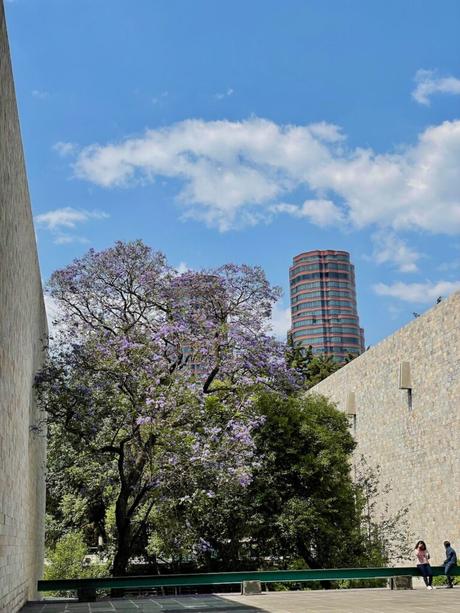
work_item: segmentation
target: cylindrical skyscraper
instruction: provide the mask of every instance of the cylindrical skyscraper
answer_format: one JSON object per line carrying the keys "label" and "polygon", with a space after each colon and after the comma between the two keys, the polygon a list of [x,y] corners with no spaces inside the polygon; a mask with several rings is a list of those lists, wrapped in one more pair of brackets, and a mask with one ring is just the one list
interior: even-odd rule
{"label": "cylindrical skyscraper", "polygon": [[339,361],[344,361],[349,354],[358,355],[364,351],[364,331],[360,327],[357,309],[354,268],[350,261],[349,252],[330,250],[315,250],[302,253],[293,258],[293,264],[290,269],[291,319],[291,332],[293,340],[296,344],[300,343],[306,347],[311,345],[314,354],[329,354]]}

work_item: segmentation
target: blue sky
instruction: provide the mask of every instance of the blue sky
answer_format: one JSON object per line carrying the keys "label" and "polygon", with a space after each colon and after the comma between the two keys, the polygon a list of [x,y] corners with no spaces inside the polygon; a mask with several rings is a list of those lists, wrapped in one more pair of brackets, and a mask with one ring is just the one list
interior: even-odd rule
{"label": "blue sky", "polygon": [[92,247],[101,249],[120,239],[140,238],[166,254],[171,264],[201,269],[232,261],[262,265],[272,283],[283,286],[286,295],[274,314],[277,333],[282,334],[288,322],[288,266],[296,252],[318,248],[349,249],[356,267],[359,311],[368,344],[373,344],[434,304],[436,297],[460,288],[460,111],[460,3],[456,0],[367,2],[363,0],[231,0],[9,0],[6,4],[10,43],[43,278]]}

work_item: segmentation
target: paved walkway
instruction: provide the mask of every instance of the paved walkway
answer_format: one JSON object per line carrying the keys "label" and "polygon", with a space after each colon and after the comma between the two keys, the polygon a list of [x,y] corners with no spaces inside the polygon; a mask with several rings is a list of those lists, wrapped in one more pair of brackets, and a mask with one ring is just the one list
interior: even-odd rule
{"label": "paved walkway", "polygon": [[123,599],[108,601],[101,601],[89,604],[76,602],[32,603],[24,607],[21,613],[159,613],[163,612],[176,613],[244,613],[419,613],[427,612],[442,613],[460,613],[460,586],[451,590],[441,588],[433,591],[418,589],[410,591],[393,591],[385,589],[291,592],[274,592],[257,596],[244,596],[228,594],[136,599]]}

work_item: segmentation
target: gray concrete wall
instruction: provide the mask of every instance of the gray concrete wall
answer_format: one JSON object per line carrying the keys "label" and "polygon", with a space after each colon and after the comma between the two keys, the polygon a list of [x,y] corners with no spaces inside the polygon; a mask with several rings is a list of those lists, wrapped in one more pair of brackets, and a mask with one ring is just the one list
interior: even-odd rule
{"label": "gray concrete wall", "polygon": [[0,612],[11,613],[19,610],[25,601],[36,597],[36,582],[42,572],[43,556],[45,486],[45,437],[32,431],[40,419],[34,403],[32,388],[34,374],[41,364],[43,343],[46,337],[46,320],[33,224],[26,177],[4,16],[3,0],[0,0]]}
{"label": "gray concrete wall", "polygon": [[[389,482],[393,491],[381,499],[380,510],[388,503],[390,513],[409,505],[409,522],[415,538],[425,540],[435,563],[443,563],[443,540],[449,540],[460,549],[460,293],[456,293],[375,346],[313,388],[313,392],[323,394],[335,402],[340,410],[347,412],[347,399],[350,406],[350,393],[355,393],[357,457],[363,454],[371,465],[381,465],[383,482]],[[399,388],[399,370],[402,360],[410,364],[412,391],[412,407],[408,406],[408,391]]]}

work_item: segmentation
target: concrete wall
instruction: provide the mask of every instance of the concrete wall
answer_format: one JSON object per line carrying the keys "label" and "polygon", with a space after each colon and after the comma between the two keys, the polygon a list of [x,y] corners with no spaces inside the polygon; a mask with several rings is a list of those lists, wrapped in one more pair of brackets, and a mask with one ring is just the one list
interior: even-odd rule
{"label": "concrete wall", "polygon": [[0,612],[11,613],[17,611],[26,600],[36,597],[36,582],[42,571],[43,555],[45,485],[44,477],[45,461],[45,438],[32,432],[39,419],[33,398],[32,387],[34,374],[41,363],[43,342],[46,337],[46,320],[27,183],[5,25],[3,2],[0,0]]}
{"label": "concrete wall", "polygon": [[[371,465],[379,464],[382,469],[382,482],[391,483],[392,491],[381,503],[388,503],[390,512],[409,506],[409,522],[415,538],[425,540],[435,563],[443,562],[443,540],[449,540],[460,549],[460,293],[456,293],[368,351],[313,388],[313,392],[323,394],[335,402],[340,410],[347,412],[347,404],[353,404],[349,393],[355,393],[357,457],[363,454]],[[409,406],[407,390],[399,389],[399,368],[402,361],[409,362],[412,388],[412,407]]]}

